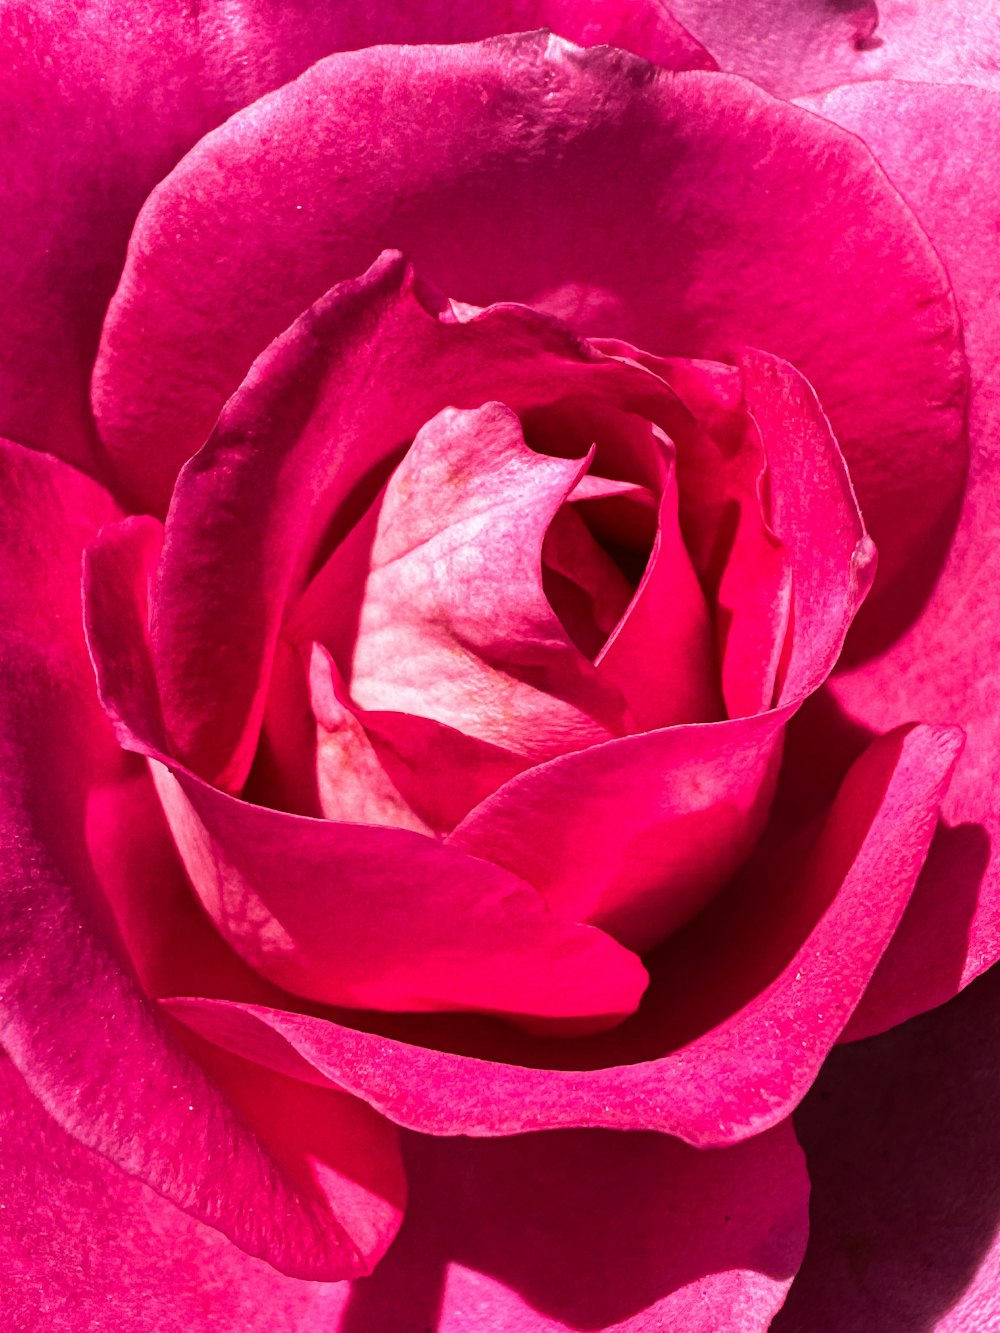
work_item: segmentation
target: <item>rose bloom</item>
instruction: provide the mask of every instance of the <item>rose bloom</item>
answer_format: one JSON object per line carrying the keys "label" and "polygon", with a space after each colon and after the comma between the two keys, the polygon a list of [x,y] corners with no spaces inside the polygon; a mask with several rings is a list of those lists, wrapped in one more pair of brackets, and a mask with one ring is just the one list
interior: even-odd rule
{"label": "rose bloom", "polygon": [[969,1331],[1000,1320],[997,1179],[1000,1009],[1000,948],[998,682],[997,316],[1000,9],[954,2],[609,0],[340,4],[262,0],[4,0],[0,237],[0,607],[1,1230],[4,1328],[489,1333],[591,1330]]}

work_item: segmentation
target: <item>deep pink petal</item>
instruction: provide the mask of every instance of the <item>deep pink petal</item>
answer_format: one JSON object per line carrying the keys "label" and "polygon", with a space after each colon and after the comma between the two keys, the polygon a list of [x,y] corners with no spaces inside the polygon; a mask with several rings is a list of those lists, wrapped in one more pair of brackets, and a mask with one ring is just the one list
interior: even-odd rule
{"label": "deep pink petal", "polygon": [[635,735],[565,756],[521,774],[471,811],[448,839],[452,846],[504,866],[537,887],[553,911],[568,920],[594,922],[636,950],[648,949],[695,914],[743,861],[763,829],[774,788],[787,708],[749,719],[670,728]]}
{"label": "deep pink petal", "polygon": [[914,1329],[935,1333],[983,1333],[994,1325],[1000,1304],[1000,1247],[997,1236],[998,1099],[1000,1095],[1000,970],[995,969],[952,1002],[884,1035],[834,1052],[796,1117],[796,1128],[806,1153],[812,1185],[809,1248],[784,1312],[774,1321],[774,1333],[830,1333]]}
{"label": "deep pink petal", "polygon": [[[172,752],[217,784],[238,791],[250,768],[268,693],[273,655],[282,620],[293,642],[320,641],[332,651],[345,675],[350,667],[339,650],[354,641],[374,527],[363,520],[402,449],[425,423],[445,407],[476,408],[494,399],[519,412],[583,393],[638,413],[648,405],[667,416],[682,411],[668,388],[651,374],[591,349],[555,320],[511,306],[457,313],[425,292],[400,256],[386,253],[361,278],[335,287],[268,348],[227,406],[211,438],[179,477],[167,522],[164,552],[153,600],[152,630],[154,658]],[[294,601],[333,544],[333,554],[316,575],[298,611]]]}
{"label": "deep pink petal", "polygon": [[425,1329],[440,1333],[577,1333],[653,1333],[654,1329],[693,1333],[762,1333],[780,1302],[805,1246],[807,1184],[802,1157],[787,1124],[725,1153],[695,1151],[663,1135],[573,1131],[526,1135],[498,1141],[409,1137],[406,1158],[413,1189],[408,1219],[398,1241],[373,1278],[354,1287],[342,1330]]}
{"label": "deep pink petal", "polygon": [[[1000,522],[1000,404],[995,369],[1000,329],[995,294],[1000,277],[996,232],[999,217],[993,160],[981,147],[1000,138],[1000,95],[977,89],[884,83],[843,88],[815,100],[815,107],[868,139],[924,223],[947,264],[961,308],[973,381],[970,422],[972,453],[967,494],[945,568],[914,626],[875,662],[837,675],[831,689],[850,719],[878,732],[914,716],[963,726],[969,740],[942,810],[953,831],[937,848],[895,944],[885,958],[853,1031],[871,1033],[946,999],[1000,956],[1000,876],[996,854],[1000,829],[997,776],[1000,722],[996,701],[1000,639],[996,609],[1000,561],[997,533]],[[987,838],[992,846],[985,870],[978,848]]]}
{"label": "deep pink petal", "polygon": [[[149,757],[164,810],[194,888],[224,938],[242,958],[266,978],[292,992],[325,1002],[382,1009],[456,1009],[498,1012],[526,1018],[565,1019],[585,1028],[612,1024],[635,1009],[648,978],[639,960],[597,929],[562,921],[549,913],[536,889],[500,868],[413,831],[306,818],[249,804],[208,785],[160,750],[156,729],[156,687],[149,658],[142,662],[141,641],[129,643],[124,653],[144,667],[124,684],[116,668],[122,635],[141,635],[143,586],[150,558],[146,519],[107,527],[88,550],[87,599],[88,635],[103,700],[123,744]],[[106,568],[125,566],[132,561],[133,579],[105,580]]]}
{"label": "deep pink petal", "polygon": [[[293,1140],[270,1144],[265,1131],[258,1139],[201,1068],[167,1032],[135,980],[101,891],[101,869],[89,856],[87,828],[94,799],[106,801],[133,772],[99,706],[79,617],[81,553],[84,543],[118,512],[100,487],[54,459],[5,443],[0,450],[4,499],[0,529],[0,623],[3,635],[0,814],[2,909],[0,916],[0,1038],[34,1094],[69,1133],[191,1214],[224,1232],[242,1248],[290,1272],[336,1279],[368,1270],[398,1226],[398,1205],[381,1212],[373,1199],[370,1220],[359,1219],[332,1178],[314,1177]],[[376,1185],[400,1181],[393,1130],[364,1130]],[[360,1141],[351,1124],[380,1125],[358,1110],[338,1119],[337,1142],[348,1160]]]}
{"label": "deep pink petal", "polygon": [[706,599],[693,568],[679,526],[676,470],[671,467],[660,502],[657,529],[646,569],[634,597],[595,660],[602,675],[618,685],[639,727],[646,729],[718,720],[723,714],[713,632]]}
{"label": "deep pink petal", "polygon": [[434,719],[472,736],[523,753],[536,762],[610,739],[630,727],[625,703],[569,638],[547,600],[542,585],[542,548],[547,528],[589,464],[587,459],[562,459],[537,454],[526,445],[516,415],[499,402],[471,410],[446,409],[421,429],[388,483],[378,517],[350,667],[350,696],[366,710],[409,712]]}
{"label": "deep pink petal", "polygon": [[88,402],[89,377],[104,311],[116,285],[132,224],[147,195],[190,147],[227,117],[331,52],[383,43],[455,42],[547,26],[584,45],[607,43],[633,51],[668,68],[713,68],[714,62],[656,0],[609,5],[602,0],[457,0],[450,4],[382,0],[378,5],[276,4],[267,0],[205,0],[195,11],[179,0],[103,0],[70,11],[58,0],[10,0],[0,19],[0,61],[5,73],[2,95],[6,170],[0,188],[0,278],[8,297],[0,324],[0,433],[99,468]]}
{"label": "deep pink petal", "polygon": [[74,1333],[81,1329],[156,1329],[160,1333],[229,1333],[258,1326],[263,1316],[269,1333],[328,1333],[349,1289],[346,1284],[303,1281],[283,1276],[264,1261],[251,1259],[212,1227],[200,1224],[111,1161],[69,1136],[32,1096],[10,1061],[0,1061],[0,1299],[5,1321],[10,1329]]}
{"label": "deep pink petal", "polygon": [[965,373],[954,308],[944,272],[914,219],[861,143],[742,81],[694,72],[663,76],[632,58],[529,35],[465,48],[385,50],[333,57],[209,135],[157,191],[134,232],[128,264],[107,322],[94,388],[102,436],[123,468],[160,504],[180,463],[208,434],[223,403],[263,347],[332,282],[358,272],[387,244],[402,247],[439,288],[464,301],[521,300],[565,316],[584,333],[622,337],[657,354],[729,357],[746,343],[787,358],[814,384],[843,449],[886,575],[896,573],[962,486]]}
{"label": "deep pink petal", "polygon": [[850,1015],[899,921],[932,835],[937,808],[961,742],[952,731],[920,727],[902,730],[875,743],[852,769],[820,833],[803,858],[785,851],[734,886],[732,898],[679,935],[655,964],[655,989],[633,1022],[646,1028],[639,1063],[608,1066],[632,1044],[628,1025],[604,1038],[518,1047],[522,1063],[465,1056],[267,1007],[188,997],[164,1001],[171,1012],[212,1041],[293,1077],[320,1078],[353,1092],[399,1123],[433,1133],[501,1134],[571,1125],[661,1130],[706,1148],[742,1140],[782,1120],[805,1094]]}

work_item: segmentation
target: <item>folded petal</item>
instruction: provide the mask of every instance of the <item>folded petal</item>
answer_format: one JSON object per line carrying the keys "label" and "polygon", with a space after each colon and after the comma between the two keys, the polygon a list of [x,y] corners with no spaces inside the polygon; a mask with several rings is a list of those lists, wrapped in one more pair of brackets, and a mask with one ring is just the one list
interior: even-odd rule
{"label": "folded petal", "polygon": [[[289,1272],[332,1279],[366,1272],[384,1249],[399,1222],[399,1205],[359,1215],[353,1186],[311,1168],[292,1140],[271,1144],[247,1125],[205,1071],[170,1034],[140,988],[124,951],[86,837],[93,796],[114,791],[132,772],[97,701],[79,617],[81,547],[118,511],[100,487],[57,460],[4,443],[0,449],[4,499],[0,529],[0,620],[2,643],[0,830],[0,995],[0,1039],[33,1093],[68,1133],[187,1212],[226,1234],[243,1249]],[[375,1194],[386,1179],[400,1183],[392,1128],[358,1110],[339,1119],[324,1141],[349,1160],[363,1140],[386,1170],[365,1178]]]}
{"label": "folded petal", "polygon": [[639,951],[651,947],[695,914],[726,881],[750,851],[766,821],[780,759],[782,732],[790,711],[783,709],[750,719],[668,728],[627,737],[559,758],[517,776],[468,814],[448,839],[450,845],[503,866],[536,886],[554,912],[568,920],[590,921]]}
{"label": "folded petal", "polygon": [[816,389],[844,453],[886,574],[900,569],[952,501],[963,482],[965,371],[955,310],[944,270],[913,217],[861,142],[744,82],[696,72],[667,75],[613,50],[585,51],[535,35],[458,48],[425,47],[334,56],[209,135],[157,191],[136,227],[126,268],[107,321],[95,381],[95,403],[103,438],[124,472],[160,505],[179,464],[200,445],[256,354],[333,281],[358,273],[384,244],[401,246],[440,289],[464,302],[523,301],[566,317],[584,334],[621,337],[658,354],[729,358],[745,344],[762,347],[794,364]]}
{"label": "folded petal", "polygon": [[[968,489],[944,568],[912,627],[876,660],[836,675],[831,689],[850,723],[879,732],[915,716],[962,726],[969,740],[942,810],[954,833],[939,845],[899,937],[883,962],[855,1032],[874,1032],[946,999],[1000,956],[1000,875],[997,858],[1000,833],[997,774],[1000,720],[995,700],[1000,656],[997,609],[1000,454],[1000,406],[995,369],[1000,326],[995,299],[1000,270],[996,238],[998,211],[993,157],[982,148],[1000,140],[1000,94],[969,88],[881,83],[837,89],[812,101],[814,108],[865,137],[920,217],[947,264],[963,316],[973,390],[970,411],[971,462]],[[991,846],[985,867],[978,848],[988,841]]]}
{"label": "folded petal", "polygon": [[[667,386],[646,371],[591,349],[557,321],[522,308],[506,306],[456,315],[447,303],[427,292],[401,257],[387,252],[362,277],[332,289],[262,354],[222,415],[210,440],[182,472],[167,517],[164,551],[152,601],[153,653],[171,752],[216,784],[239,791],[252,762],[269,688],[275,645],[284,619],[291,642],[322,642],[336,656],[354,641],[377,514],[365,523],[390,471],[420,428],[445,407],[474,408],[496,399],[518,412],[585,392],[629,411],[650,404],[667,416],[682,411]],[[296,609],[296,598],[308,584],[307,606]]]}
{"label": "folded petal", "polygon": [[542,546],[548,527],[591,461],[540,456],[526,445],[516,415],[496,402],[470,411],[447,409],[422,428],[389,481],[379,514],[360,611],[349,677],[351,697],[364,709],[407,712],[437,720],[476,738],[522,753],[535,762],[609,739],[630,727],[622,695],[601,677],[568,636],[549,603],[542,585]]}
{"label": "folded petal", "polygon": [[[88,635],[102,697],[124,745],[148,757],[166,817],[195,890],[228,944],[257,971],[282,988],[320,1001],[380,1009],[481,1010],[525,1018],[563,1019],[599,1029],[635,1010],[648,978],[639,960],[600,931],[551,916],[536,889],[499,867],[409,830],[311,819],[249,804],[208,785],[159,749],[156,731],[156,685],[150,660],[122,689],[114,663],[123,633],[141,633],[143,577],[150,556],[145,530],[134,522],[108,527],[88,551]],[[134,578],[104,581],[103,569],[132,561]],[[141,662],[142,641],[127,651]],[[120,590],[124,605],[116,609],[114,593]]]}
{"label": "folded petal", "polygon": [[393,1250],[372,1279],[354,1286],[342,1328],[368,1329],[426,1328],[437,1333],[468,1333],[472,1327],[498,1333],[558,1333],[585,1328],[597,1333],[640,1333],[658,1328],[690,1333],[759,1333],[779,1305],[804,1247],[808,1182],[790,1126],[786,1125],[727,1152],[699,1152],[662,1135],[567,1131],[494,1140],[408,1138],[407,1162],[413,1190],[408,1222]]}
{"label": "folded petal", "polygon": [[[938,806],[961,741],[948,730],[916,727],[877,741],[853,768],[817,838],[752,865],[727,902],[720,901],[652,961],[654,984],[633,1025],[590,1040],[498,1043],[520,1063],[490,1058],[488,1033],[475,1032],[470,1056],[443,1050],[440,1030],[429,1047],[274,1008],[191,997],[164,1001],[170,1012],[210,1040],[293,1077],[320,1078],[362,1097],[398,1123],[436,1134],[500,1134],[570,1125],[661,1130],[703,1148],[738,1142],[780,1121],[804,1096],[854,1008],[900,918],[931,839]],[[608,1065],[627,1051],[637,1051],[637,1063]]]}
{"label": "folded petal", "polygon": [[998,1150],[997,1100],[1000,1095],[1000,972],[995,969],[951,1002],[880,1037],[834,1051],[796,1116],[796,1129],[807,1156],[811,1183],[809,1248],[784,1310],[773,1325],[775,1333],[840,1333],[844,1330],[922,1329],[930,1333],[977,1333],[990,1327],[1000,1306],[1000,1248],[997,1241],[996,1161]]}

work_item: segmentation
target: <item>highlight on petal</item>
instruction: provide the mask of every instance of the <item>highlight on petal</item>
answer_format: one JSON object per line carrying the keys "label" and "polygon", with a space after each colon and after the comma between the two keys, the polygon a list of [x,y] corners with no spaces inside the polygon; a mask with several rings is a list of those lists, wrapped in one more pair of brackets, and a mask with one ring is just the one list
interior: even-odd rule
{"label": "highlight on petal", "polygon": [[666,1136],[586,1130],[524,1135],[498,1140],[407,1138],[407,1165],[412,1190],[409,1217],[395,1245],[373,1278],[353,1287],[344,1326],[370,1329],[434,1328],[435,1333],[470,1333],[471,1328],[549,1333],[586,1329],[599,1333],[641,1333],[655,1328],[689,1333],[759,1333],[780,1303],[805,1244],[808,1183],[802,1158],[788,1124],[723,1153],[693,1150]]}
{"label": "highlight on petal", "polygon": [[404,248],[427,278],[460,302],[522,301],[563,317],[586,336],[621,337],[656,354],[729,359],[748,344],[793,363],[814,386],[845,456],[886,577],[902,569],[962,488],[965,460],[963,423],[966,377],[956,312],[945,272],[916,221],[863,143],[739,79],[696,72],[666,74],[618,51],[580,49],[536,35],[494,39],[472,47],[377,49],[330,58],[208,135],[152,196],[134,232],[123,278],[107,319],[93,387],[101,436],[121,470],[152,504],[162,506],[180,464],[199,447],[259,352],[332,283],[361,271],[385,244]]}
{"label": "highlight on petal", "polygon": [[99,486],[52,458],[5,443],[0,447],[4,500],[0,521],[0,624],[2,677],[0,729],[3,781],[0,785],[0,1040],[35,1097],[70,1135],[183,1210],[227,1235],[239,1247],[291,1273],[336,1280],[367,1271],[384,1249],[399,1222],[399,1208],[372,1202],[371,1219],[358,1226],[357,1190],[338,1170],[363,1141],[372,1161],[361,1178],[374,1192],[400,1184],[393,1128],[359,1108],[330,1122],[322,1151],[333,1174],[313,1173],[294,1142],[257,1134],[235,1111],[205,1071],[170,1033],[140,988],[122,949],[85,834],[95,792],[112,793],[135,774],[98,703],[79,614],[81,549],[119,511]]}

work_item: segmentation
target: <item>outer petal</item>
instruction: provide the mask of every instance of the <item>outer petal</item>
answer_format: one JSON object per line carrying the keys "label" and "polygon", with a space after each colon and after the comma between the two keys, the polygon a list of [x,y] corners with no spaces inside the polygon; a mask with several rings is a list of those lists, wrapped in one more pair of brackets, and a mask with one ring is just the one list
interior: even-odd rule
{"label": "outer petal", "polygon": [[[197,894],[230,946],[267,979],[295,993],[326,1002],[377,1008],[486,1010],[525,1018],[565,1019],[600,1028],[634,1010],[648,979],[640,960],[596,929],[560,921],[549,913],[535,888],[498,867],[409,830],[310,819],[248,804],[208,785],[164,753],[154,680],[148,655],[143,662],[144,586],[151,564],[149,530],[156,520],[146,519],[109,527],[88,550],[87,605],[89,639],[103,700],[124,746],[150,758],[164,811]],[[143,665],[124,675],[117,668],[123,655]]]}
{"label": "outer petal", "polygon": [[301,1281],[283,1276],[266,1263],[249,1258],[213,1228],[198,1223],[102,1155],[87,1148],[60,1128],[25,1086],[13,1065],[0,1060],[0,1196],[0,1299],[8,1329],[76,1333],[82,1329],[156,1329],[160,1333],[239,1333],[265,1325],[269,1333],[326,1333],[346,1291],[346,1285]]}
{"label": "outer petal", "polygon": [[806,1151],[812,1185],[809,1249],[785,1310],[773,1324],[775,1333],[879,1333],[885,1330],[919,1329],[928,1333],[982,1333],[995,1327],[1000,1306],[1000,1247],[997,1240],[998,1098],[1000,1094],[1000,971],[994,970],[950,1003],[883,1036],[834,1052],[796,1117],[797,1132]]}
{"label": "outer petal", "polygon": [[561,1333],[584,1329],[602,1333],[762,1333],[781,1299],[804,1247],[808,1180],[788,1124],[726,1152],[697,1152],[663,1135],[577,1131],[524,1135],[502,1141],[408,1139],[407,1164],[414,1191],[408,1221],[396,1245],[373,1278],[354,1286],[341,1332],[419,1328],[441,1333]]}
{"label": "outer petal", "polygon": [[95,455],[88,399],[88,380],[103,315],[118,278],[131,225],[148,193],[198,139],[237,110],[331,52],[385,42],[465,41],[548,24],[585,45],[610,41],[671,68],[713,68],[712,59],[655,0],[609,6],[601,0],[464,0],[347,5],[308,0],[286,5],[268,0],[204,0],[195,9],[179,0],[100,0],[69,8],[58,0],[7,0],[0,16],[0,62],[5,74],[0,110],[7,167],[0,178],[0,282],[7,295],[0,327],[0,432],[90,466],[102,466]]}
{"label": "outer petal", "polygon": [[[813,102],[816,108],[866,137],[917,211],[947,263],[961,307],[973,380],[970,427],[973,448],[968,489],[946,566],[915,625],[875,662],[837,676],[832,690],[849,719],[879,732],[913,716],[962,725],[969,740],[942,811],[954,832],[940,840],[898,940],[885,959],[853,1032],[874,1032],[945,999],[1000,956],[1000,868],[997,861],[1000,809],[996,760],[1000,749],[1000,714],[996,706],[1000,636],[997,602],[1000,573],[1000,398],[996,378],[996,350],[1000,342],[996,292],[1000,279],[997,194],[991,145],[1000,143],[1000,96],[981,90],[886,83],[841,88]],[[984,873],[978,848],[988,839],[992,847]]]}
{"label": "outer petal", "polygon": [[[97,702],[79,620],[81,548],[100,524],[115,516],[115,508],[101,488],[62,463],[6,443],[0,446],[4,500],[0,530],[0,622],[3,689],[0,695],[0,882],[3,890],[0,917],[0,1041],[40,1101],[72,1135],[200,1220],[218,1228],[246,1250],[290,1272],[333,1278],[365,1272],[384,1249],[399,1220],[398,1198],[379,1204],[379,1189],[399,1190],[400,1179],[392,1128],[354,1107],[323,1140],[315,1171],[294,1141],[269,1131],[265,1117],[251,1129],[181,1045],[171,1038],[140,989],[115,934],[84,836],[88,807],[95,792],[112,790],[130,772]],[[361,1143],[371,1156],[361,1177],[352,1158]],[[357,1215],[359,1192],[373,1205]]]}
{"label": "outer petal", "polygon": [[[211,1040],[291,1076],[324,1080],[352,1091],[398,1122],[430,1133],[491,1135],[577,1124],[662,1130],[704,1147],[745,1139],[780,1121],[806,1092],[861,994],[900,917],[931,839],[938,803],[954,763],[960,740],[942,729],[913,728],[879,740],[853,767],[819,836],[803,849],[779,845],[774,854],[754,863],[725,900],[673,939],[655,966],[654,987],[632,1025],[589,1041],[513,1045],[518,1064],[448,1053],[276,1009],[195,998],[166,1001],[171,1012]],[[479,1030],[461,1044],[487,1055],[490,1034]],[[639,1063],[606,1065],[633,1050]],[[512,1046],[501,1039],[493,1044],[509,1055]],[[528,1067],[559,1060],[559,1069]],[[429,1039],[442,1045],[440,1028]]]}
{"label": "outer petal", "polygon": [[402,246],[441,289],[465,301],[520,300],[566,316],[584,333],[620,337],[656,353],[726,357],[748,342],[787,358],[814,384],[846,456],[886,574],[897,572],[962,486],[965,371],[952,299],[940,264],[908,211],[863,145],[739,80],[697,73],[663,74],[623,54],[529,36],[449,49],[378,50],[332,58],[208,136],[152,197],[133,236],[128,263],[105,329],[95,380],[95,403],[104,439],[123,469],[160,504],[179,463],[201,443],[255,355],[331,282],[360,271],[384,244]]}

